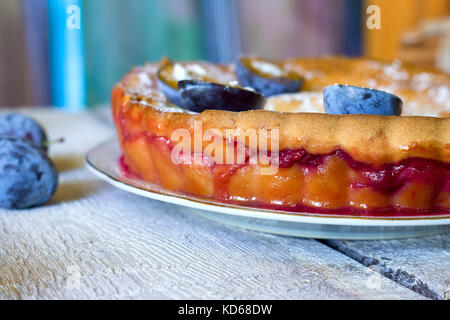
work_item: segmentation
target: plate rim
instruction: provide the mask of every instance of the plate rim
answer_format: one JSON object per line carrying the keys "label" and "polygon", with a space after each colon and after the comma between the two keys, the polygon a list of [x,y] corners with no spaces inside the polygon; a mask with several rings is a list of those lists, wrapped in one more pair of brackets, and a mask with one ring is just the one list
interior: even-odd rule
{"label": "plate rim", "polygon": [[163,193],[147,189],[137,186],[113,176],[93,163],[90,158],[94,152],[101,148],[114,143],[118,147],[117,138],[113,137],[89,149],[85,156],[85,162],[88,169],[95,175],[103,180],[120,189],[137,195],[156,200],[200,210],[217,212],[231,215],[272,220],[290,221],[297,223],[303,223],[327,225],[354,226],[412,227],[415,226],[431,226],[446,225],[450,224],[450,217],[446,216],[440,217],[409,217],[405,218],[367,217],[329,216],[326,215],[322,216],[305,213],[295,213],[258,208],[238,206],[220,203],[213,203],[197,198],[174,194],[168,191],[168,193]]}

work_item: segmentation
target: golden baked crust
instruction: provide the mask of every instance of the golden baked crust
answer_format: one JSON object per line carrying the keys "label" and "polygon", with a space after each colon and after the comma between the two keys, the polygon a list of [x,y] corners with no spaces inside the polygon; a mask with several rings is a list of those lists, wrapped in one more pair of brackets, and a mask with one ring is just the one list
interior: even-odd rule
{"label": "golden baked crust", "polygon": [[[386,163],[391,163],[412,157],[418,157],[450,162],[450,118],[425,117],[421,116],[413,117],[409,116],[393,117],[366,115],[334,115],[307,113],[294,113],[259,110],[235,113],[226,111],[208,110],[200,114],[190,114],[173,108],[159,91],[156,79],[157,64],[149,64],[143,67],[133,69],[115,88],[113,94],[113,108],[116,117],[118,110],[139,108],[143,113],[141,126],[153,134],[169,138],[174,129],[183,128],[193,130],[194,120],[202,120],[203,130],[214,128],[222,130],[237,128],[242,130],[263,128],[280,130],[280,149],[303,149],[312,154],[325,154],[337,149],[345,150],[353,159],[377,166]],[[429,98],[434,89],[444,91],[450,88],[449,76],[430,70],[404,66],[400,69],[389,71],[396,80],[385,79],[383,75],[391,64],[362,59],[326,58],[317,59],[292,59],[284,62],[290,69],[300,71],[306,78],[304,90],[319,91],[325,86],[334,83],[367,86],[368,79],[374,79],[380,86],[396,84],[401,97],[409,101],[423,101],[441,110],[445,110],[445,106],[440,106],[438,100]],[[413,90],[418,76],[423,78],[428,77],[427,87],[422,86],[422,90]],[[400,73],[407,69],[409,76]],[[401,75],[395,75],[398,70]]]}

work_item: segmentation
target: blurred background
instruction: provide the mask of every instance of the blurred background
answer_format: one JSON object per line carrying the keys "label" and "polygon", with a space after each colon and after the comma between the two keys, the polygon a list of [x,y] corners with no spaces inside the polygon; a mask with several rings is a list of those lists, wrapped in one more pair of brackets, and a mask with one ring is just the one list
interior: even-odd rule
{"label": "blurred background", "polygon": [[[112,86],[133,66],[161,59],[164,55],[176,60],[201,59],[224,63],[234,61],[239,53],[253,53],[269,58],[284,58],[292,56],[343,55],[352,56],[364,56],[386,60],[397,58],[425,65],[434,66],[450,72],[450,0],[0,0],[0,106],[50,105],[71,110],[76,110],[108,103]],[[366,23],[368,18],[367,7],[374,4],[380,7],[381,29],[368,29]]]}

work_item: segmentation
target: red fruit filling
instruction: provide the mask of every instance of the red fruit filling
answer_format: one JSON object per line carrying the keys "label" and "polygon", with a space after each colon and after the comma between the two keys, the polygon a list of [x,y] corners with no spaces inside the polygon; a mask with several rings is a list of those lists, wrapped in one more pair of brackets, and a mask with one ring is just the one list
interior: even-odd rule
{"label": "red fruit filling", "polygon": [[302,150],[282,150],[279,154],[279,168],[277,174],[264,176],[259,173],[257,165],[247,163],[238,165],[216,164],[206,160],[201,164],[174,164],[171,159],[171,152],[175,144],[165,137],[154,136],[147,132],[135,132],[123,136],[122,143],[123,157],[121,161],[122,170],[136,175],[143,180],[160,185],[167,190],[233,204],[284,211],[337,215],[397,217],[402,216],[433,216],[450,214],[450,164],[435,160],[420,158],[408,158],[396,163],[389,163],[376,168],[368,164],[354,160],[345,150],[336,150],[330,154],[315,155]]}

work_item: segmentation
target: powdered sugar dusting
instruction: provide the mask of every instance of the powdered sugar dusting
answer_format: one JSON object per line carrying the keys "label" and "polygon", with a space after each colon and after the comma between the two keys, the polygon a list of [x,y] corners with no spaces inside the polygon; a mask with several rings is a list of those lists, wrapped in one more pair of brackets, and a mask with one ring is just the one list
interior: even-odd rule
{"label": "powdered sugar dusting", "polygon": [[176,81],[187,80],[200,77],[205,77],[207,76],[207,72],[204,67],[203,67],[199,64],[192,63],[183,65],[180,63],[175,63],[174,65],[173,72],[173,76]]}
{"label": "powdered sugar dusting", "polygon": [[[447,80],[438,74],[430,72],[409,73],[399,60],[394,60],[391,64],[387,64],[375,61],[368,62],[368,66],[377,72],[372,77],[366,80],[366,86],[398,95],[404,102],[403,111],[403,115],[440,116],[440,114],[450,112],[450,97],[449,84],[444,84]],[[410,95],[416,92],[422,93],[422,95]]]}
{"label": "powdered sugar dusting", "polygon": [[250,63],[252,63],[252,67],[262,72],[271,76],[278,77],[280,77],[284,75],[284,74],[283,70],[278,67],[278,66],[272,63],[265,61],[260,61],[256,59],[255,59]]}
{"label": "powdered sugar dusting", "polygon": [[140,72],[137,74],[140,82],[145,86],[151,87],[153,85],[153,81],[152,80],[146,72]]}
{"label": "powdered sugar dusting", "polygon": [[388,64],[383,67],[383,71],[386,76],[393,80],[397,81],[408,80],[410,76],[408,72],[403,68],[402,69],[402,64],[400,60],[395,60],[391,63],[393,64]]}
{"label": "powdered sugar dusting", "polygon": [[181,64],[177,63],[176,63],[173,68],[173,76],[176,81],[186,80],[191,78],[188,73],[186,69]]}
{"label": "powdered sugar dusting", "polygon": [[323,93],[319,92],[299,92],[301,93],[288,94],[284,94],[275,96],[269,99],[265,107],[266,110],[276,111],[295,112],[318,113],[324,113],[323,98]]}
{"label": "powdered sugar dusting", "polygon": [[449,87],[443,85],[439,86],[440,87],[430,89],[429,91],[429,95],[435,102],[444,106],[445,110],[445,111],[450,112],[450,92]]}
{"label": "powdered sugar dusting", "polygon": [[308,70],[306,69],[302,66],[298,64],[288,62],[284,65],[285,71],[295,73],[300,75],[307,80],[313,79],[313,78],[322,76],[325,74],[320,70]]}

